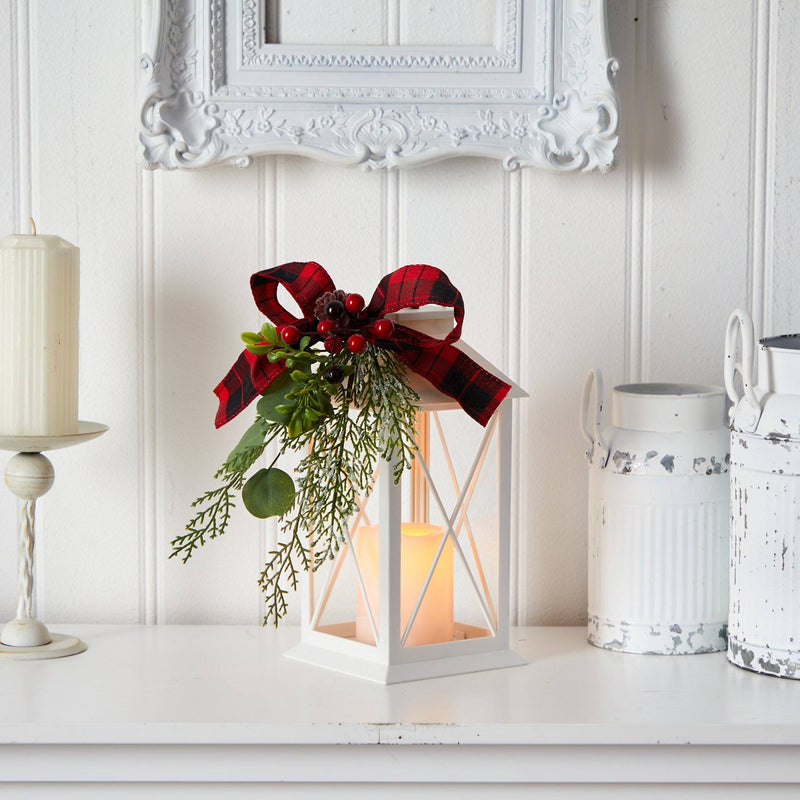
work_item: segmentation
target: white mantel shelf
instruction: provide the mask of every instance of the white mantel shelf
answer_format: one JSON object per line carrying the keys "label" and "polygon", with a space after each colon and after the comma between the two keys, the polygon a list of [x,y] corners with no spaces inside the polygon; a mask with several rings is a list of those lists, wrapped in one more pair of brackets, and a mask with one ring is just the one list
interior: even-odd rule
{"label": "white mantel shelf", "polygon": [[69,625],[49,627],[79,636],[90,645],[85,654],[51,661],[0,661],[0,781],[303,782],[414,782],[591,783],[726,783],[735,796],[738,783],[800,783],[800,683],[757,675],[729,666],[723,654],[675,657],[638,656],[601,651],[586,644],[584,628],[526,628],[515,631],[514,648],[530,662],[528,666],[385,687],[291,661],[280,655],[298,640],[297,629],[267,630],[254,627]]}

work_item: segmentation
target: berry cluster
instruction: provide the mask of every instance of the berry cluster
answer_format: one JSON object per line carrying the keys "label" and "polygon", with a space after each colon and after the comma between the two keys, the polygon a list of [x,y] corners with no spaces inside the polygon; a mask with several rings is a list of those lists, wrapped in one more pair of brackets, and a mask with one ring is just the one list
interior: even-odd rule
{"label": "berry cluster", "polygon": [[[360,330],[364,327],[360,320],[366,302],[360,294],[354,293],[347,294],[338,291],[322,298],[315,309],[315,315],[318,321],[316,327],[317,333],[322,337],[325,350],[333,357],[346,347],[351,353],[360,354],[367,348],[367,340]],[[278,327],[278,334],[283,342],[290,347],[295,345],[302,337],[302,332],[294,325],[289,324]],[[382,318],[368,325],[370,332],[377,338],[388,338],[393,334],[394,326],[390,320]],[[334,363],[322,374],[328,383],[340,383],[344,376],[343,370]]]}

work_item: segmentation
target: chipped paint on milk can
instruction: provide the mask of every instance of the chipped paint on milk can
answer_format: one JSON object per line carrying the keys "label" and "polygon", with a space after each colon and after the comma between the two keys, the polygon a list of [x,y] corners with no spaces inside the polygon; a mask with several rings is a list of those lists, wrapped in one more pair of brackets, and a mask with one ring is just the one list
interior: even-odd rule
{"label": "chipped paint on milk can", "polygon": [[612,427],[602,430],[603,388],[600,370],[592,370],[587,377],[582,401],[581,427],[589,446],[589,613],[588,640],[597,647],[635,653],[672,655],[695,654],[725,650],[728,595],[729,437],[725,423],[725,391],[717,386],[654,383],[617,386],[613,389]]}
{"label": "chipped paint on milk can", "polygon": [[[735,665],[758,672],[795,679],[800,678],[800,470],[800,334],[760,339],[757,360],[758,380],[753,377],[755,340],[752,320],[747,312],[738,310],[731,315],[726,334],[725,386],[733,403],[731,410],[731,462],[730,635],[727,658]],[[741,392],[738,387],[737,374],[741,377]]]}

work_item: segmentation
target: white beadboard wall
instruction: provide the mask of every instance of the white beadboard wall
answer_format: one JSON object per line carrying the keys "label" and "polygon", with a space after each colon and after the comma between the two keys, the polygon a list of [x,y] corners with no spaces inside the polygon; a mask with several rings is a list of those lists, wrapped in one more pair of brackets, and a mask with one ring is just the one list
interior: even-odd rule
{"label": "white beadboard wall", "polygon": [[[516,620],[524,624],[578,624],[586,619],[586,484],[583,444],[576,422],[579,395],[587,368],[601,365],[610,384],[631,380],[721,382],[723,332],[728,312],[741,304],[751,309],[762,335],[800,329],[800,287],[794,260],[800,241],[800,159],[794,127],[800,123],[800,5],[790,0],[608,0],[611,47],[620,62],[621,141],[617,169],[606,175],[554,175],[536,170],[507,174],[496,161],[461,159],[398,174],[368,174],[291,157],[266,158],[244,171],[224,167],[201,173],[144,173],[137,158],[137,73],[142,44],[140,3],[93,0],[0,0],[0,234],[25,229],[32,213],[41,232],[56,233],[81,246],[81,417],[108,423],[112,430],[98,441],[54,454],[57,482],[40,506],[36,603],[46,621],[257,623],[263,614],[256,579],[275,531],[239,513],[226,536],[200,551],[187,566],[168,560],[169,541],[185,525],[189,505],[248,423],[247,414],[220,432],[213,429],[213,387],[239,353],[239,331],[260,324],[246,282],[251,272],[289,260],[318,259],[344,287],[369,295],[381,274],[407,262],[424,261],[443,267],[463,290],[468,310],[464,336],[532,392],[519,407],[514,558]],[[16,503],[5,489],[0,492],[0,618],[13,615],[16,586]],[[363,36],[402,36],[403,0],[388,0],[359,17]]]}

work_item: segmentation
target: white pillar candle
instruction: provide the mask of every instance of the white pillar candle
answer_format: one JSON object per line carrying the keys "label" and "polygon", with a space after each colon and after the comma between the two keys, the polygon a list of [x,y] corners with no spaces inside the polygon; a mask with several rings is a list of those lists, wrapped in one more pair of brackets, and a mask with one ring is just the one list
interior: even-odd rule
{"label": "white pillar candle", "polygon": [[[452,641],[454,634],[453,578],[453,553],[452,540],[447,540],[406,643],[406,647]],[[416,604],[445,532],[443,527],[422,523],[402,523],[401,561],[400,570],[401,592],[401,630],[404,632]],[[378,628],[379,588],[379,526],[359,526],[355,546],[356,556],[365,586],[368,599]],[[357,587],[356,636],[357,641],[373,644],[373,637],[361,592]]]}
{"label": "white pillar candle", "polygon": [[79,248],[56,236],[38,235],[11,235],[0,240],[0,435],[60,435],[76,433],[78,428],[78,321],[79,299]]}

